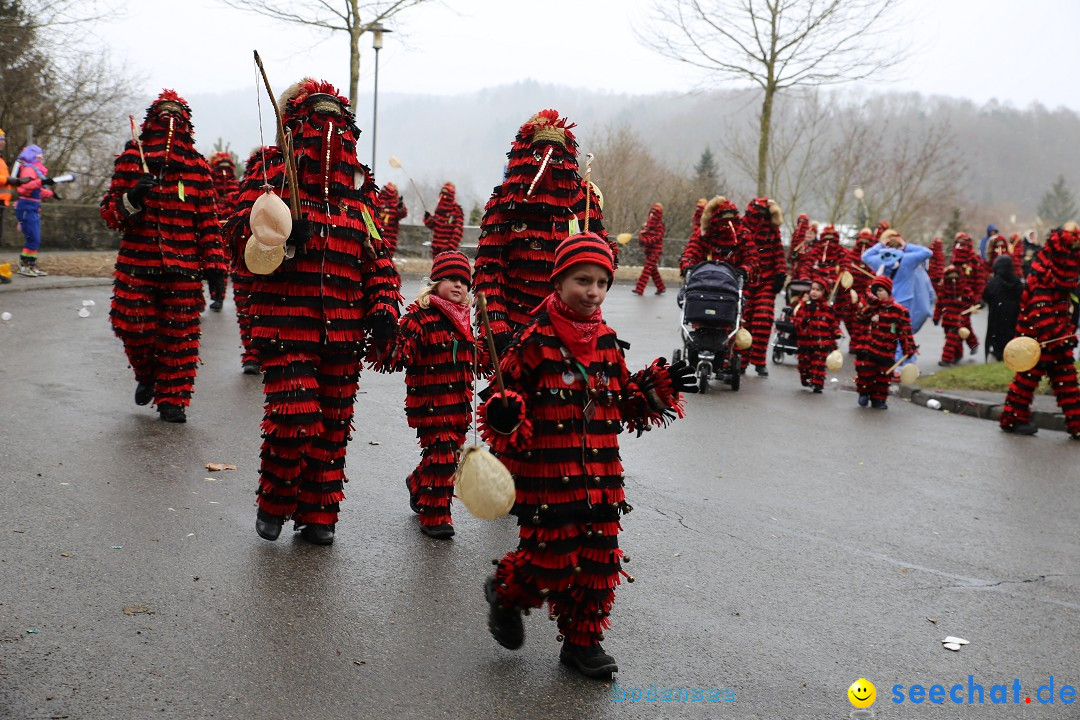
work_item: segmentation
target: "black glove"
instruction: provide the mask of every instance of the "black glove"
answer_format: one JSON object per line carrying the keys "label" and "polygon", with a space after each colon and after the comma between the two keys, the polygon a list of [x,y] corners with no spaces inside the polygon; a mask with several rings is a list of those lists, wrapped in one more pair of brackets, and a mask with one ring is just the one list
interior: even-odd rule
{"label": "black glove", "polygon": [[295,248],[301,248],[310,240],[312,228],[310,222],[305,218],[300,218],[292,220],[292,228],[289,236],[286,241],[286,244]]}
{"label": "black glove", "polygon": [[690,366],[685,360],[680,360],[667,368],[670,380],[673,390],[685,393],[695,393],[699,392],[695,369]]}
{"label": "black glove", "polygon": [[45,186],[50,186],[54,185],[55,182],[53,178],[49,177],[45,177],[42,181]]}
{"label": "black glove", "polygon": [[503,333],[497,333],[493,335],[493,340],[497,354],[501,357],[510,343],[514,335],[508,331]]}
{"label": "black glove", "polygon": [[939,326],[941,321],[940,318],[936,318],[932,321],[935,326]]}
{"label": "black glove", "polygon": [[507,397],[505,406],[501,397],[494,397],[487,403],[486,416],[487,425],[500,434],[511,434],[521,421],[523,411],[522,402],[516,397]]}
{"label": "black glove", "polygon": [[786,279],[786,274],[777,274],[773,276],[772,287],[772,292],[774,295],[779,293],[783,289]]}
{"label": "black glove", "polygon": [[158,184],[158,180],[150,174],[144,174],[139,179],[133,188],[127,192],[128,199],[131,203],[140,207],[144,207],[144,201],[150,190]]}
{"label": "black glove", "polygon": [[739,267],[734,269],[741,281],[741,285],[745,286],[747,282],[748,278],[748,273],[743,267]]}
{"label": "black glove", "polygon": [[366,318],[366,326],[371,340],[378,344],[384,344],[394,336],[397,328],[397,324],[391,314],[387,312],[378,312]]}

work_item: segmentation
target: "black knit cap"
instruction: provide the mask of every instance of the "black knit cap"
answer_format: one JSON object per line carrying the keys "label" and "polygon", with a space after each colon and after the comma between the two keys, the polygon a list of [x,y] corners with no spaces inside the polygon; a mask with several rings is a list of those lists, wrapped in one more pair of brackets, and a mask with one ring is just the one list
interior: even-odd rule
{"label": "black knit cap", "polygon": [[575,265],[589,263],[598,265],[604,268],[611,277],[614,273],[614,262],[610,248],[606,242],[594,233],[583,233],[571,236],[560,243],[556,251],[555,262],[550,278],[554,282],[558,276]]}
{"label": "black knit cap", "polygon": [[472,282],[471,267],[467,256],[458,251],[445,251],[435,257],[429,279],[433,282],[445,279],[459,279],[471,288]]}

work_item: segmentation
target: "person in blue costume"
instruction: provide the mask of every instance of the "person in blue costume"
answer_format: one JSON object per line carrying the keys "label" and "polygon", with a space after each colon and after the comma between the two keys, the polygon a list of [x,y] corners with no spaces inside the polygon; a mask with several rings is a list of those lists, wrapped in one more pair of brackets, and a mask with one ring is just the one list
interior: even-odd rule
{"label": "person in blue costume", "polygon": [[927,264],[933,252],[927,247],[907,243],[897,231],[889,229],[882,234],[879,243],[866,250],[862,256],[863,262],[877,274],[889,277],[893,284],[893,298],[908,310],[911,318],[912,333],[917,333],[927,319],[932,317],[936,298],[927,269]]}

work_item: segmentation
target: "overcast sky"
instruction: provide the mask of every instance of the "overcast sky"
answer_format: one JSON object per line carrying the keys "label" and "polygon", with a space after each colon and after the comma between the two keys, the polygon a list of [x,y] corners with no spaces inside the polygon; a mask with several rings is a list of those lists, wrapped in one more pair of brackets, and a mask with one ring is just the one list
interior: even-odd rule
{"label": "overcast sky", "polygon": [[[517,0],[447,0],[411,10],[396,18],[379,57],[379,92],[462,93],[525,79],[619,93],[647,93],[665,90],[688,91],[702,87],[702,77],[688,66],[669,61],[641,46],[633,30],[652,0],[550,0],[540,3]],[[906,32],[914,36],[918,52],[881,88],[965,97],[980,103],[996,98],[1023,108],[1035,100],[1051,108],[1063,105],[1080,112],[1080,83],[1077,79],[1076,31],[1080,24],[1080,2],[1062,0],[905,0]],[[155,95],[163,87],[175,88],[182,96],[207,92],[254,91],[255,79],[251,50],[258,48],[277,92],[304,74],[333,81],[347,95],[347,36],[321,36],[230,9],[215,0],[190,0],[163,14],[165,4],[155,0],[122,0],[127,15],[99,26],[89,39],[110,47],[115,62],[146,78],[145,95]],[[374,68],[369,36],[363,39],[361,92],[371,90]]]}

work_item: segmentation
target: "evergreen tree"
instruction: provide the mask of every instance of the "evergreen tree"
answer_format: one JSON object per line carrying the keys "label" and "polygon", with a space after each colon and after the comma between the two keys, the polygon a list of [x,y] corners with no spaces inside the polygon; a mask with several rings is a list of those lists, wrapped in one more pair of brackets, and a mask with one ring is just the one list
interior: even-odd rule
{"label": "evergreen tree", "polygon": [[479,226],[483,216],[483,208],[478,204],[474,203],[474,204],[470,212],[467,224],[471,226]]}
{"label": "evergreen tree", "polygon": [[943,242],[943,252],[947,258],[951,256],[952,248],[955,243],[955,237],[962,229],[961,208],[952,208],[952,215],[950,220],[944,231]]}
{"label": "evergreen tree", "polygon": [[720,184],[720,174],[715,158],[710,148],[706,147],[694,168],[695,176],[695,186],[702,195],[710,197],[718,192]]}
{"label": "evergreen tree", "polygon": [[1076,198],[1066,185],[1065,177],[1060,174],[1049,190],[1041,198],[1037,211],[1038,216],[1052,227],[1058,227],[1070,220],[1076,220],[1078,216]]}

